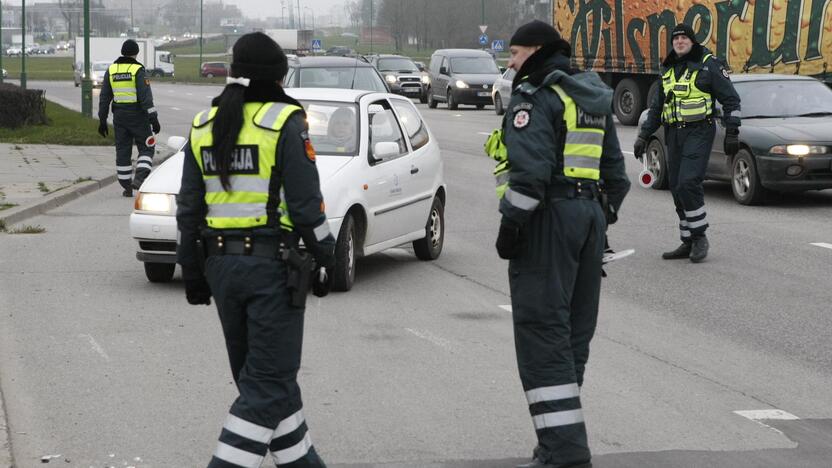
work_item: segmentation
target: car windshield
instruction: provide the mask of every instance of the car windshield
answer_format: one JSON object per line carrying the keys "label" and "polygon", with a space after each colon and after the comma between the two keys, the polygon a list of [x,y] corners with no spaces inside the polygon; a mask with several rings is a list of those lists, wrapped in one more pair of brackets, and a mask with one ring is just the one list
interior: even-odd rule
{"label": "car windshield", "polygon": [[496,64],[493,59],[486,57],[465,57],[461,58],[451,58],[451,70],[453,73],[466,74],[499,74],[500,72]]}
{"label": "car windshield", "polygon": [[106,71],[109,67],[110,63],[94,63],[92,66],[92,70],[95,71]]}
{"label": "car windshield", "polygon": [[299,80],[298,87],[315,88],[333,88],[356,89],[381,92],[387,92],[386,86],[382,80],[378,75],[374,68],[364,67],[300,68]]}
{"label": "car windshield", "polygon": [[398,71],[407,72],[409,71],[416,72],[419,70],[412,61],[402,58],[386,58],[378,60],[378,67],[379,71]]}
{"label": "car windshield", "polygon": [[819,81],[797,80],[783,80],[779,81],[753,81],[736,83],[735,87],[740,97],[742,105],[741,117],[746,118],[767,118],[790,117],[813,115],[819,116],[832,114],[832,91]]}
{"label": "car windshield", "polygon": [[310,139],[317,155],[353,156],[357,155],[359,130],[358,117],[358,110],[356,104],[322,101],[300,101],[306,112]]}

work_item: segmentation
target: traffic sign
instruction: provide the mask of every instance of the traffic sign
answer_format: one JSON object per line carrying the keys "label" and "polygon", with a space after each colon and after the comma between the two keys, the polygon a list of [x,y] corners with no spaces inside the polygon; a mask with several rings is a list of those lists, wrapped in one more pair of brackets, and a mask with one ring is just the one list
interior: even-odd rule
{"label": "traffic sign", "polygon": [[481,34],[478,39],[480,45],[484,46],[488,44],[488,36],[485,34]]}
{"label": "traffic sign", "polygon": [[313,39],[312,42],[312,48],[314,51],[318,51],[322,49],[322,44],[320,39]]}
{"label": "traffic sign", "polygon": [[482,34],[485,34],[488,26],[486,25],[479,25],[479,28]]}
{"label": "traffic sign", "polygon": [[497,51],[503,51],[504,49],[504,40],[494,40],[491,46],[492,50]]}

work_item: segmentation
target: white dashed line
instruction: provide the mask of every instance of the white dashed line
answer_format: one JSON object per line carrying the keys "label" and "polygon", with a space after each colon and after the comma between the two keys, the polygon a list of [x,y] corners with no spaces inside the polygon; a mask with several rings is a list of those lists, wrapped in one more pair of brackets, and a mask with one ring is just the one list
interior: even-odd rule
{"label": "white dashed line", "polygon": [[106,361],[110,361],[110,358],[104,350],[91,335],[87,334],[82,334],[78,337],[86,338],[89,343],[94,351],[104,358]]}
{"label": "white dashed line", "polygon": [[512,306],[510,305],[499,305],[498,307],[508,312],[512,312]]}
{"label": "white dashed line", "polygon": [[622,153],[629,155],[634,155],[634,153],[630,151],[626,151],[622,150]]}
{"label": "white dashed line", "polygon": [[462,114],[455,114],[452,116],[457,117],[462,117]]}
{"label": "white dashed line", "polygon": [[187,96],[193,96],[193,94],[191,93],[186,93]]}
{"label": "white dashed line", "polygon": [[171,107],[171,109],[176,111],[180,111],[181,109],[177,107]]}
{"label": "white dashed line", "polygon": [[447,350],[451,350],[451,346],[449,341],[445,339],[435,335],[428,331],[424,330],[416,330],[409,328],[405,328],[405,330],[417,337],[425,340],[435,345]]}
{"label": "white dashed line", "polygon": [[832,244],[826,243],[811,243],[811,245],[824,248],[831,249],[832,249]]}
{"label": "white dashed line", "polygon": [[733,411],[734,413],[746,418],[754,421],[765,420],[799,420],[800,418],[790,413],[777,409],[766,409],[764,410],[743,410]]}
{"label": "white dashed line", "polygon": [[477,132],[478,135],[490,136],[491,134],[492,133],[486,132]]}

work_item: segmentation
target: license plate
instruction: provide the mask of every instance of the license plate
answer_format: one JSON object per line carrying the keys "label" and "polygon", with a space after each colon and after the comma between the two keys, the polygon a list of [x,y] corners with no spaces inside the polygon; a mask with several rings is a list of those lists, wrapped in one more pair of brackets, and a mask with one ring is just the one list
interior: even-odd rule
{"label": "license plate", "polygon": [[420,91],[420,89],[414,88],[404,88],[404,92],[413,94],[421,92]]}
{"label": "license plate", "polygon": [[487,97],[491,95],[491,93],[489,92],[479,92],[476,94],[480,97]]}

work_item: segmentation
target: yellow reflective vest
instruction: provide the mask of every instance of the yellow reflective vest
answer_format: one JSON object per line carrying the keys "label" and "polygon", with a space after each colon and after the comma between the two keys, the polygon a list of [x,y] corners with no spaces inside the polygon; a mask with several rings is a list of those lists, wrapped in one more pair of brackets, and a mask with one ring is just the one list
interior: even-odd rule
{"label": "yellow reflective vest", "polygon": [[142,67],[141,65],[132,63],[114,63],[109,66],[109,80],[113,93],[113,102],[120,104],[138,103],[136,81],[138,72]]}
{"label": "yellow reflective vest", "polygon": [[[695,82],[700,69],[692,70],[688,69],[678,81],[672,67],[662,76],[662,84],[665,97],[671,96],[665,100],[662,112],[662,121],[671,124],[682,122],[696,122],[711,117],[713,110],[713,99],[710,93],[705,92],[696,87]],[[701,62],[703,63],[713,54],[706,54]]]}
{"label": "yellow reflective vest", "polygon": [[564,105],[563,118],[566,124],[567,129],[563,151],[564,175],[571,178],[589,179],[596,181],[600,179],[600,163],[603,147],[607,116],[589,114],[576,105],[575,101],[558,85],[551,85],[552,89],[557,93]]}
{"label": "yellow reflective vest", "polygon": [[[217,107],[201,112],[195,116],[190,137],[191,148],[203,177],[206,189],[205,201],[208,208],[206,216],[207,227],[218,229],[244,229],[267,225],[269,216],[267,206],[270,196],[269,187],[278,158],[277,145],[284,124],[294,112],[303,111],[301,107],[283,103],[245,103],[243,110],[243,125],[238,135],[236,145],[232,153],[229,170],[230,189],[226,191],[222,186],[219,175],[217,161],[214,157],[212,127]],[[294,225],[289,216],[283,192],[281,187],[278,210],[281,228],[292,231]]]}

